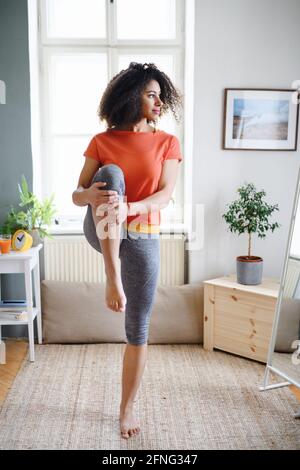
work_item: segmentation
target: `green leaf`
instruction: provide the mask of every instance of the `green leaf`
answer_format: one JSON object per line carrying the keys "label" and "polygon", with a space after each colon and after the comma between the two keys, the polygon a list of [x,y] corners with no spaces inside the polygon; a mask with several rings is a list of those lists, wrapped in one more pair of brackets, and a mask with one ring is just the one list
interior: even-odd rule
{"label": "green leaf", "polygon": [[10,209],[3,223],[2,230],[5,233],[13,233],[20,228],[31,230],[35,228],[39,230],[41,237],[49,236],[46,227],[52,224],[52,221],[56,212],[53,202],[55,194],[52,194],[50,198],[46,198],[41,203],[33,193],[29,191],[28,184],[24,175],[22,175],[21,184],[18,184],[18,190],[20,199],[19,206],[23,208],[23,210],[16,211],[14,207],[10,205]]}

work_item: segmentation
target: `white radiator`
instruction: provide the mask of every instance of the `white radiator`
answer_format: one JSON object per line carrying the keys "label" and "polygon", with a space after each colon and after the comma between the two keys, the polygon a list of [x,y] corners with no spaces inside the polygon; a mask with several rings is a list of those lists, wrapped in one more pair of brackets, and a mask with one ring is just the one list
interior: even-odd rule
{"label": "white radiator", "polygon": [[[45,280],[70,281],[105,282],[105,273],[103,259],[102,255],[95,250],[89,245],[84,236],[76,235],[58,235],[51,239],[46,238],[44,244],[45,268]],[[185,236],[178,234],[171,235],[161,235],[161,256],[159,284],[166,285],[181,285],[185,283]]]}

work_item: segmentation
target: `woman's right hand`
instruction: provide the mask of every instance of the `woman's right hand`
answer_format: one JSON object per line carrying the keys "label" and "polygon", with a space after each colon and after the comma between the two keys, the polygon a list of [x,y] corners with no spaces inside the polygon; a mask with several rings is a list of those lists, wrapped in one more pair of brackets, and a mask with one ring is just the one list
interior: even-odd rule
{"label": "woman's right hand", "polygon": [[105,187],[106,182],[94,182],[90,187],[86,189],[86,199],[89,204],[95,209],[102,204],[111,204],[115,202],[119,201],[119,196],[117,191],[101,189]]}

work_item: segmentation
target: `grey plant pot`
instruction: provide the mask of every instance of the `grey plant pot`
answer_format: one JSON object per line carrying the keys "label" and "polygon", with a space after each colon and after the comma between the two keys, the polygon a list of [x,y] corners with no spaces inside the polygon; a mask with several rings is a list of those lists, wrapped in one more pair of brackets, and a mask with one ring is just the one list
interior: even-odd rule
{"label": "grey plant pot", "polygon": [[261,257],[253,256],[239,256],[236,258],[237,266],[237,282],[241,284],[248,285],[257,285],[261,284],[262,279],[263,265],[263,260]]}
{"label": "grey plant pot", "polygon": [[33,240],[32,248],[38,246],[41,242],[42,244],[42,240],[37,229],[32,229],[34,230],[28,230],[28,233],[32,236]]}

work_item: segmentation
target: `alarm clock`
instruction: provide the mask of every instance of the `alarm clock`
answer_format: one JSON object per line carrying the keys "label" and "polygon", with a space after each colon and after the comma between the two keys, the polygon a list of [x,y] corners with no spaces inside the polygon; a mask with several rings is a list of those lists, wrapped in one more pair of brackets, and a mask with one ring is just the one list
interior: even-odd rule
{"label": "alarm clock", "polygon": [[16,251],[25,251],[32,247],[33,242],[33,238],[32,237],[29,233],[22,229],[18,229],[14,234],[12,238],[12,249]]}

